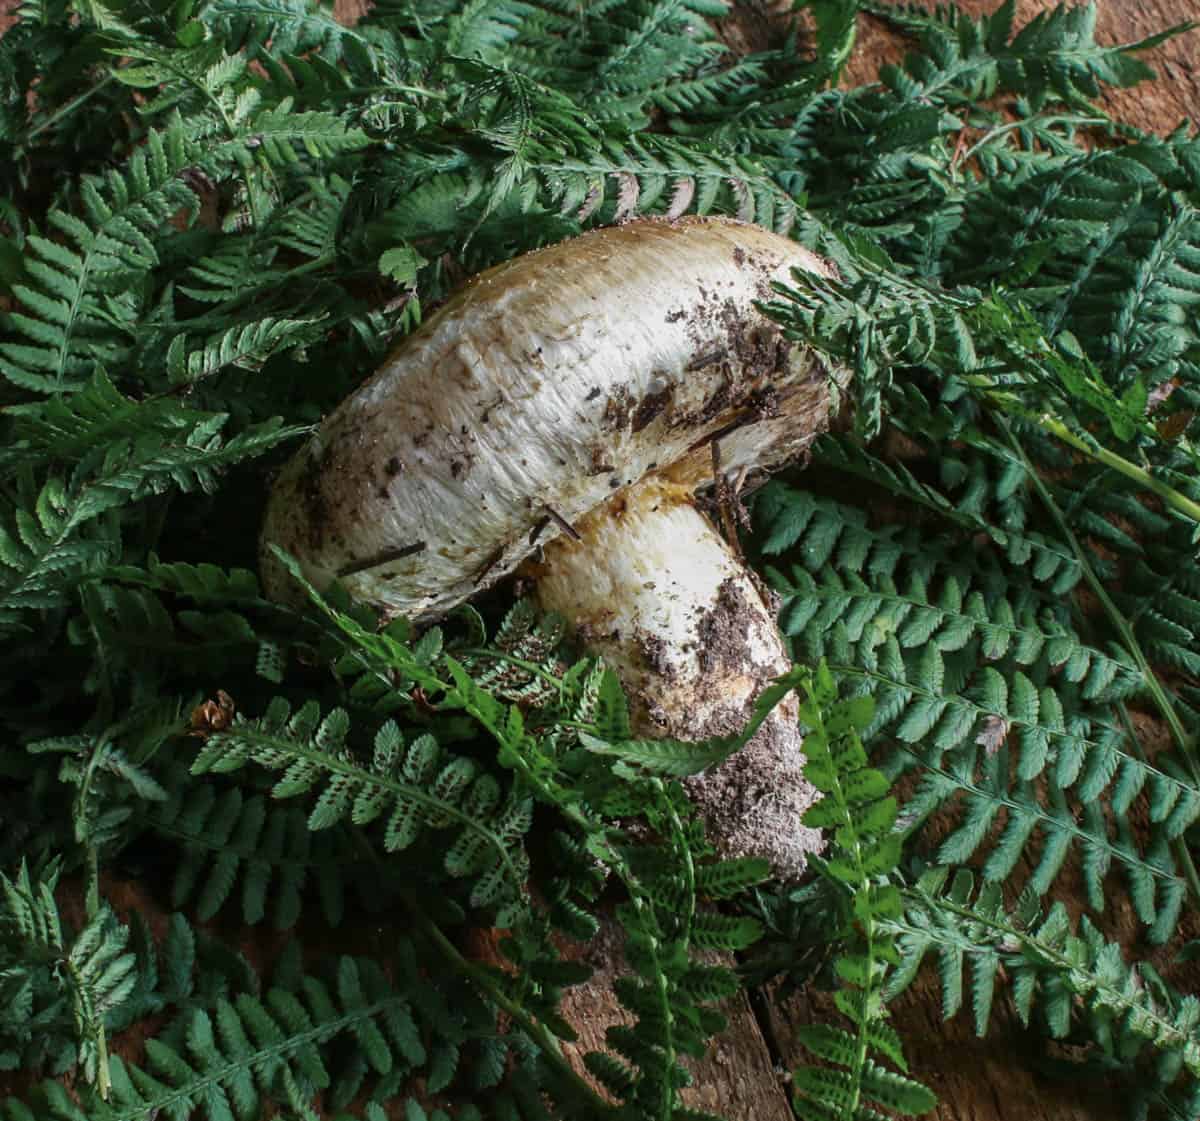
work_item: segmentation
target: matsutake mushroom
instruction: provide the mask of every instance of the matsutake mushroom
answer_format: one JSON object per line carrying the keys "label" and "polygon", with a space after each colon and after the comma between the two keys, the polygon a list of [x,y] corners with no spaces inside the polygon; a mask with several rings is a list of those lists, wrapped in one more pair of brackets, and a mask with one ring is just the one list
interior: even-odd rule
{"label": "matsutake mushroom", "polygon": [[[828,265],[793,242],[758,227],[723,219],[645,220],[595,231],[510,261],[478,275],[400,346],[383,367],[336,410],[282,472],[271,496],[263,534],[263,575],[270,595],[296,594],[267,545],[290,551],[318,589],[339,577],[352,594],[390,616],[429,622],[515,569],[534,579],[542,605],[567,617],[594,651],[607,658],[627,688],[639,734],[693,740],[740,731],[763,687],[790,666],[770,605],[740,556],[732,523],[737,490],[801,455],[825,424],[829,408],[829,373],[811,352],[790,342],[755,305],[794,270],[828,276]],[[724,855],[766,855],[782,877],[797,876],[820,837],[798,823],[815,794],[804,780],[795,703],[783,702],[742,750],[711,771],[686,781]],[[697,506],[697,493],[713,487],[728,541]]]}

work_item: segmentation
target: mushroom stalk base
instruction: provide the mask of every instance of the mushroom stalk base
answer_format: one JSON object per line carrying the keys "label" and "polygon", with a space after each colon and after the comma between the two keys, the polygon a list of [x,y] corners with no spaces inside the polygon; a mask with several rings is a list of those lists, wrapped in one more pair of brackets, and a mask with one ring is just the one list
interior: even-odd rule
{"label": "mushroom stalk base", "polygon": [[[583,641],[613,667],[629,694],[633,725],[639,735],[693,741],[740,732],[748,722],[758,693],[791,666],[771,611],[748,571],[695,505],[688,489],[653,477],[620,494],[577,526],[581,540],[557,539],[548,546],[537,573],[540,603],[573,623]],[[801,816],[818,796],[804,778],[796,699],[791,696],[781,702],[747,745],[717,768],[684,780],[707,825],[709,835],[724,856],[763,856],[770,860],[777,875],[792,880],[804,871],[807,854],[823,847],[819,831],[800,825]]]}

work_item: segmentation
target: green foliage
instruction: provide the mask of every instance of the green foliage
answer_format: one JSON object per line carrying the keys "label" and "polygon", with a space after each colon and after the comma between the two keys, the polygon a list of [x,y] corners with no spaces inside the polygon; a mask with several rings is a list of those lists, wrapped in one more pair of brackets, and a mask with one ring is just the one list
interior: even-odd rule
{"label": "green foliage", "polygon": [[[588,1069],[633,1118],[678,1116],[683,1107],[677,1092],[688,1083],[680,1056],[702,1056],[708,1037],[722,1029],[725,1018],[709,1006],[737,991],[737,978],[730,969],[696,960],[698,950],[741,950],[758,938],[758,924],[750,918],[731,922],[699,905],[703,894],[725,899],[762,880],[769,873],[765,860],[717,861],[678,783],[665,784],[654,772],[687,773],[687,765],[660,763],[669,751],[693,764],[697,752],[707,759],[723,758],[733,747],[726,737],[695,745],[668,743],[649,760],[634,749],[624,695],[611,669],[586,661],[558,669],[538,719],[527,719],[521,708],[484,689],[457,658],[443,650],[441,632],[429,630],[415,646],[404,640],[404,627],[370,632],[307,585],[293,561],[279,554],[337,630],[345,652],[339,665],[423,691],[440,711],[463,710],[498,742],[497,760],[516,775],[509,803],[524,791],[563,814],[582,836],[582,850],[619,880],[629,897],[615,908],[630,972],[613,983],[617,999],[635,1020],[605,1031],[611,1052],[586,1055]],[[478,861],[487,861],[470,897],[471,906],[501,906],[499,924],[520,921],[512,893],[523,886],[524,853],[512,844],[528,828],[529,809],[501,810],[498,829],[488,816],[500,789],[492,779],[487,805],[472,804],[474,768],[460,755],[436,772],[438,744],[428,735],[403,748],[390,721],[375,738],[371,779],[344,758],[309,818],[310,829],[332,824],[348,813],[356,823],[373,820],[395,803],[383,842],[389,850],[406,846],[420,827],[452,826],[458,836],[445,850],[445,871],[452,877],[476,872]],[[272,769],[287,768],[272,792],[278,797],[307,790],[315,776],[314,759],[329,760],[349,729],[338,709],[321,720],[312,705],[292,716],[277,702],[256,735],[243,731],[212,737],[192,769],[236,770],[249,757]],[[515,647],[533,654],[545,643],[546,629],[533,626],[526,606],[517,604],[500,628],[498,662],[511,664]],[[577,1075],[560,1073],[556,1093],[579,1108],[595,1109],[594,1095],[579,1087]],[[556,1054],[552,1036],[572,1034],[552,1010],[541,1009],[546,1045]],[[538,977],[528,932],[512,946],[516,962]],[[755,727],[788,690],[791,682],[781,682],[760,700]],[[650,839],[635,841],[617,821],[632,815],[650,829]],[[567,725],[560,734],[532,736],[527,728],[551,716]],[[581,876],[584,899],[594,899],[596,887]],[[539,666],[517,659],[520,670],[545,673]],[[311,737],[318,751],[290,746]],[[511,680],[492,680],[502,696]],[[572,746],[588,750],[572,763]],[[378,778],[398,770],[385,788]],[[536,953],[546,953],[545,943],[535,938]],[[486,664],[487,650],[472,655]]]}
{"label": "green foliage", "polygon": [[[940,842],[939,861],[966,863],[990,847],[982,872],[990,881],[1009,882],[1028,866],[1028,883],[1040,896],[1053,888],[1073,848],[1081,849],[1089,902],[1098,912],[1105,908],[1104,876],[1115,862],[1126,870],[1136,911],[1159,942],[1169,937],[1177,923],[1186,887],[1168,848],[1200,815],[1200,800],[1191,784],[1146,761],[1109,707],[1137,693],[1140,676],[1117,646],[1108,654],[1082,643],[1061,600],[1000,572],[983,557],[970,560],[944,552],[917,533],[892,526],[870,531],[858,510],[777,487],[759,505],[767,521],[764,547],[772,552],[787,546],[801,559],[788,578],[775,571],[772,584],[783,594],[781,625],[804,660],[828,659],[833,673],[857,695],[873,697],[876,711],[867,733],[898,744],[887,766],[894,774],[917,766],[922,777],[905,810],[910,830],[960,800],[961,824]],[[1152,827],[1145,841],[1130,812],[1145,791]],[[1002,814],[1006,827],[997,835],[993,828]]]}
{"label": "green foliage", "polygon": [[1015,0],[1005,0],[994,13],[974,20],[943,6],[933,14],[910,5],[887,6],[869,1],[866,8],[905,29],[926,36],[924,44],[933,58],[914,58],[906,66],[912,77],[936,88],[950,76],[957,85],[969,76],[977,95],[999,89],[1029,97],[1034,110],[1050,99],[1086,104],[1107,86],[1129,87],[1154,76],[1152,69],[1132,55],[1190,27],[1180,26],[1137,43],[1119,46],[1103,46],[1095,41],[1097,10],[1094,5],[1060,6],[1036,15],[1014,35]]}
{"label": "green foliage", "polygon": [[[869,696],[839,702],[836,682],[823,661],[802,687],[806,695],[799,710],[805,732],[806,776],[823,796],[803,817],[806,824],[826,830],[831,846],[816,868],[839,889],[839,932],[842,948],[833,965],[842,987],[835,995],[836,1007],[851,1022],[852,1030],[815,1023],[799,1028],[799,1041],[827,1066],[802,1066],[793,1073],[801,1118],[846,1119],[862,1116],[870,1101],[907,1117],[932,1110],[937,1100],[928,1088],[908,1076],[900,1038],[887,1022],[884,998],[887,971],[897,960],[894,939],[885,925],[901,913],[900,890],[889,880],[900,860],[900,835],[896,828],[897,806],[884,775],[870,766],[859,734],[870,725],[873,705]],[[900,1068],[900,1073],[875,1061],[874,1053]]]}
{"label": "green foliage", "polygon": [[[106,1087],[109,1075],[104,1020],[128,1000],[136,985],[135,954],[126,952],[130,929],[118,922],[109,908],[103,908],[69,941],[54,896],[58,873],[52,870],[34,880],[23,863],[15,880],[0,878],[3,902],[0,912],[0,948],[4,961],[0,972],[10,1004],[6,1016],[6,1045],[16,1042],[29,1048],[35,1031],[50,1033],[59,1028],[60,1004],[69,1007],[73,1022],[78,1064],[85,1081]],[[49,1039],[38,1042],[43,1049],[55,1046]]]}
{"label": "green foliage", "polygon": [[[890,776],[913,773],[901,819],[911,844],[951,867],[970,866],[992,892],[1023,889],[1028,907],[1081,875],[1089,915],[1076,953],[1120,955],[1098,932],[1116,889],[1110,870],[1121,869],[1126,899],[1155,943],[1171,942],[1186,909],[1200,901],[1193,856],[1197,776],[1191,659],[1196,640],[1190,576],[1198,537],[1190,383],[1195,371],[1193,212],[1197,202],[1195,139],[1186,128],[1160,139],[1114,124],[1085,102],[1104,84],[1125,85],[1146,76],[1132,55],[1160,38],[1119,50],[1094,43],[1094,9],[1054,9],[1014,34],[1012,3],[978,20],[945,8],[871,7],[915,36],[917,51],[881,74],[882,87],[830,94],[792,141],[815,216],[801,221],[800,238],[838,262],[839,279],[783,289],[769,309],[797,339],[854,368],[855,433],[824,438],[814,456],[821,469],[851,480],[850,505],[786,487],[768,486],[756,504],[761,552],[785,561],[769,572],[797,658],[826,659],[846,696],[872,696],[877,714],[864,736]],[[1146,1082],[1134,1046],[1104,1049],[1106,1067],[1126,1074],[1135,1111],[1183,1116],[1194,1089],[1183,1064],[1166,1065],[1162,1082]],[[932,950],[951,956],[953,915],[939,925],[940,898],[928,903]],[[1162,721],[1171,746],[1147,751],[1141,735],[1147,710]],[[1010,957],[987,985],[1002,977],[1028,1009],[1032,981],[1015,979]],[[1015,96],[1006,118],[980,102],[1005,91]],[[1104,129],[1115,142],[1088,143],[1081,129]],[[1053,1023],[1065,1032],[1062,996]]]}
{"label": "green foliage", "polygon": [[407,741],[394,721],[386,723],[375,733],[370,765],[357,762],[345,743],[350,721],[344,710],[335,709],[322,717],[317,702],[309,702],[293,714],[285,700],[276,698],[259,721],[239,721],[228,731],[211,736],[192,766],[192,774],[229,773],[251,762],[282,773],[270,791],[275,799],[308,795],[319,782],[322,789],[306,820],[309,831],[320,831],[345,821],[361,827],[377,821],[383,823],[383,849],[390,853],[409,848],[425,830],[453,828],[453,837],[440,840],[443,867],[448,876],[472,878],[471,905],[478,907],[509,904],[522,893],[527,869],[513,855],[515,844],[530,827],[530,804],[514,786],[506,795],[494,776],[481,772],[466,756],[447,757],[430,734]]}
{"label": "green foliage", "polygon": [[[145,1066],[112,1058],[110,1092],[86,1092],[75,1102],[58,1082],[45,1083],[35,1092],[37,1115],[65,1121],[135,1119],[157,1111],[176,1118],[253,1116],[269,1101],[305,1109],[314,1091],[323,1091],[337,1110],[354,1097],[369,1071],[380,1095],[403,1083],[412,1071],[436,1065],[421,1038],[429,1017],[436,1017],[445,1032],[464,1040],[483,1026],[481,1007],[470,1007],[468,1016],[457,1015],[420,981],[410,945],[406,962],[402,953],[398,986],[391,984],[374,962],[341,956],[321,975],[293,972],[261,994],[251,988],[207,994],[182,1011],[161,1035],[147,1041]],[[361,1049],[348,1064],[343,1060],[346,1043]],[[10,1116],[24,1117],[21,1104],[9,1102]],[[253,973],[242,979],[258,985]]]}
{"label": "green foliage", "polygon": [[[784,22],[756,54],[728,50],[722,0],[379,2],[351,29],[318,0],[28,0],[0,44],[0,376],[0,718],[7,734],[0,756],[0,1067],[56,1079],[0,1107],[5,1121],[280,1116],[382,1119],[385,1100],[421,1121],[448,1115],[408,1097],[415,1079],[458,1117],[684,1119],[685,1059],[703,1054],[740,979],[711,956],[744,952],[767,926],[771,944],[750,974],[834,975],[845,1025],[811,1025],[802,1040],[820,1064],[796,1072],[800,1112],[819,1118],[921,1112],[932,1099],[907,1071],[885,1005],[929,955],[940,963],[948,1013],[964,1002],[964,962],[980,1029],[999,999],[1127,1084],[1137,1117],[1197,1115],[1196,1004],[1105,927],[1128,905],[1167,957],[1200,893],[1192,854],[1200,811],[1200,601],[1196,413],[1200,397],[1200,141],[1185,128],[1157,138],[1108,119],[1092,99],[1151,75],[1140,54],[1180,28],[1122,47],[1095,41],[1096,6],[1057,6],[1018,29],[1011,1],[985,17],[863,0],[810,0],[811,42]],[[838,279],[789,287],[764,304],[795,340],[851,368],[855,427],[819,441],[805,489],[774,483],[758,492],[747,549],[780,599],[782,625],[800,667],[764,694],[749,728],[696,745],[638,738],[613,671],[569,648],[563,622],[491,598],[418,635],[405,620],[379,621],[329,588],[305,611],[266,602],[253,572],[262,501],[279,459],[469,273],[597,224],[690,213],[726,213],[783,231],[836,262]],[[809,815],[831,841],[814,884],[765,886],[761,860],[717,860],[676,780],[725,759],[800,684],[811,777],[827,796]],[[564,1056],[563,991],[589,975],[569,947],[609,927],[625,954],[614,992],[626,1015],[579,1076]],[[865,10],[909,34],[913,52],[861,89],[838,85]],[[264,922],[289,933],[268,983],[225,942]],[[508,931],[488,965],[463,953],[480,925]],[[1087,913],[1072,926],[1049,896],[1077,881]],[[149,916],[124,920],[118,892],[134,880]],[[329,942],[368,956],[313,960]],[[219,923],[210,937],[167,908]],[[146,1047],[108,1055],[127,1030]],[[914,878],[927,856],[953,871]],[[1157,717],[1169,743],[1140,734]]]}
{"label": "green foliage", "polygon": [[290,929],[299,921],[304,900],[314,892],[326,922],[337,927],[353,903],[380,905],[387,897],[376,875],[368,885],[367,867],[349,829],[343,826],[317,832],[309,831],[307,814],[292,807],[277,807],[260,794],[247,795],[238,787],[223,789],[211,784],[195,784],[179,773],[166,800],[145,806],[141,817],[157,842],[166,840],[181,850],[172,870],[171,905],[178,908],[191,904],[199,921],[211,919],[237,896],[242,921],[251,926],[269,918],[275,929]]}
{"label": "green foliage", "polygon": [[83,373],[120,362],[121,352],[112,342],[111,312],[132,323],[138,314],[135,279],[159,262],[149,236],[176,210],[194,205],[194,195],[177,176],[197,155],[184,139],[182,124],[178,123],[164,137],[152,132],[145,151],[132,157],[126,176],[113,172],[106,181],[84,181],[82,187],[83,217],[52,210],[48,219],[67,239],[67,243],[31,236],[26,240],[24,268],[32,283],[12,287],[25,311],[12,315],[11,324],[28,342],[2,344],[3,376],[24,389],[57,393],[81,387]]}
{"label": "green foliage", "polygon": [[1026,1025],[1036,1011],[1052,1038],[1084,1037],[1105,1059],[1132,1066],[1150,1049],[1153,1061],[1144,1064],[1140,1092],[1146,1099],[1168,1092],[1182,1071],[1200,1075],[1200,1000],[1174,991],[1148,963],[1127,964],[1120,945],[1107,941],[1085,915],[1075,930],[1064,904],[1057,902],[1044,914],[1033,894],[1024,893],[1013,910],[1006,909],[999,886],[989,884],[976,893],[971,873],[960,869],[951,880],[945,866],[927,871],[907,894],[904,916],[889,916],[887,923],[902,957],[890,983],[893,995],[911,983],[925,955],[936,952],[943,991],[942,1010],[947,1019],[964,1007],[965,962],[970,966],[970,1003],[977,1033],[985,1035],[994,1006],[998,977],[1010,977],[1017,1014]]}
{"label": "green foliage", "polygon": [[700,961],[696,950],[730,952],[747,948],[759,935],[758,923],[748,918],[733,919],[699,903],[702,895],[729,897],[765,879],[769,870],[765,861],[715,861],[704,841],[702,825],[689,817],[686,798],[677,783],[668,787],[651,778],[634,787],[645,802],[645,820],[663,839],[659,844],[633,844],[619,836],[608,842],[618,863],[615,870],[629,890],[630,900],[617,906],[616,917],[625,932],[623,951],[631,971],[613,984],[620,1005],[633,1016],[632,1024],[609,1027],[604,1037],[611,1053],[591,1052],[584,1057],[589,1072],[624,1106],[620,1116],[690,1116],[677,1093],[689,1080],[678,1058],[704,1055],[708,1037],[724,1029],[725,1017],[711,1006],[738,992],[738,978],[727,966]]}

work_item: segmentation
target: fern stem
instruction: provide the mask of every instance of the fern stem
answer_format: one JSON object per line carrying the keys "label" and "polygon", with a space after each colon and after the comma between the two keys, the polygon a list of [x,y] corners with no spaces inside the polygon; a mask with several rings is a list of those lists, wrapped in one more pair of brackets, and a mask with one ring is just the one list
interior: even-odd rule
{"label": "fern stem", "polygon": [[987,401],[1010,415],[1033,424],[1097,462],[1114,470],[1155,494],[1172,509],[1200,525],[1200,504],[1156,477],[1149,471],[1099,444],[1086,440],[1061,421],[1046,413],[1037,413],[1022,406],[1014,394],[995,389],[990,378],[984,375],[960,375],[966,383],[980,390]]}
{"label": "fern stem", "polygon": [[[868,1025],[871,1019],[871,992],[877,988],[874,973],[876,959],[875,940],[875,923],[872,908],[868,905],[858,917],[868,970],[863,989],[861,1014],[856,1025],[857,1037],[854,1062],[851,1068],[852,1091],[850,1100],[843,1109],[840,1121],[854,1121],[858,1114],[862,1096],[862,1077],[869,1055]],[[864,891],[868,898],[875,894],[871,876],[866,869],[861,835],[852,825],[853,845],[849,851],[854,863],[859,891]],[[845,822],[852,822],[853,818],[843,786],[842,777],[838,775],[833,789]]]}
{"label": "fern stem", "polygon": [[[1200,787],[1200,763],[1196,760],[1194,739],[1187,731],[1141,647],[1132,626],[1110,597],[1106,589],[1095,573],[1067,520],[1006,421],[1001,417],[996,417],[998,424],[1025,467],[1035,489],[1064,537],[1074,552],[1084,578],[1095,595],[1128,651],[1135,660],[1147,689],[1163,717],[1195,783]],[[1184,835],[1171,841],[1171,847],[1180,865],[1188,891],[1194,905],[1200,906],[1200,876]],[[1140,752],[1140,742],[1135,733],[1130,740]]]}
{"label": "fern stem", "polygon": [[350,86],[340,89],[328,91],[327,96],[331,101],[346,100],[367,97],[378,94],[391,95],[398,93],[409,93],[424,98],[445,102],[451,98],[449,92],[428,88],[397,83],[395,84],[380,84],[360,86]]}
{"label": "fern stem", "polygon": [[73,817],[75,822],[76,840],[84,846],[85,896],[85,913],[88,921],[95,919],[100,910],[98,849],[91,836],[91,825],[92,781],[104,749],[102,745],[94,745],[88,758],[87,764],[79,781],[73,808]]}
{"label": "fern stem", "polygon": [[107,1101],[111,1093],[111,1079],[109,1067],[109,1057],[105,1027],[102,1018],[96,1027],[95,1038],[97,1050],[97,1077],[96,1081],[97,1089],[102,1099]]}
{"label": "fern stem", "polygon": [[562,1051],[559,1039],[542,1023],[530,1015],[520,1003],[510,998],[487,969],[465,958],[441,928],[427,915],[421,902],[405,894],[405,901],[418,926],[458,973],[472,981],[542,1049],[543,1057],[548,1059],[560,1074],[579,1094],[593,1102],[597,1113],[611,1113],[611,1108],[568,1062]]}
{"label": "fern stem", "polygon": [[25,141],[30,141],[55,124],[65,116],[72,112],[91,98],[102,91],[115,80],[114,76],[111,72],[101,80],[66,103],[26,134]]}
{"label": "fern stem", "polygon": [[1048,415],[1036,417],[1036,424],[1100,463],[1113,469],[1151,491],[1163,500],[1166,505],[1200,524],[1200,504],[1189,498],[1178,490],[1163,482],[1148,471],[1102,446],[1091,444],[1078,436],[1060,421]]}
{"label": "fern stem", "polygon": [[[102,1099],[107,1101],[111,1093],[111,1081],[106,1033],[102,1014],[89,1024],[90,1016],[81,1022],[77,1014],[77,1022],[82,1030],[85,1026],[89,1028],[95,1045],[97,1058],[95,1083],[97,1091]],[[71,979],[72,986],[77,993],[86,992],[89,987],[89,982],[83,975],[71,956],[67,955],[58,962]]]}
{"label": "fern stem", "polygon": [[86,850],[85,857],[85,913],[89,921],[98,914],[100,907],[98,854],[95,845],[89,845]]}
{"label": "fern stem", "polygon": [[[654,945],[650,951],[654,960],[664,1037],[662,1044],[664,1075],[662,1082],[662,1096],[659,1103],[660,1115],[663,1121],[669,1121],[673,1115],[675,1094],[672,1075],[676,1062],[675,1032],[667,973],[661,962],[658,946]],[[695,869],[693,855],[677,811],[659,780],[655,780],[654,787],[659,796],[660,803],[666,810],[671,828],[671,838],[675,852],[683,854],[684,875],[686,890],[686,912],[682,917],[684,942],[690,941],[691,927],[695,909]],[[621,872],[622,878],[628,885],[639,910],[647,905],[645,897],[635,891],[635,883],[627,873]]]}
{"label": "fern stem", "polygon": [[[1026,454],[1007,422],[1001,417],[996,417],[998,424],[1024,465],[1028,477],[1061,533],[1072,549],[1086,581],[1100,603],[1119,637],[1138,666],[1147,689],[1169,727],[1177,746],[1187,763],[1195,783],[1200,787],[1200,763],[1195,756],[1194,739],[1185,729],[1179,716],[1152,668],[1129,622],[1113,601],[1097,576],[1065,516]],[[1200,522],[1200,506],[1190,502],[1196,509],[1196,520]],[[1122,460],[1130,469],[1141,472],[1141,468]],[[1179,499],[1191,502],[1179,494]]]}

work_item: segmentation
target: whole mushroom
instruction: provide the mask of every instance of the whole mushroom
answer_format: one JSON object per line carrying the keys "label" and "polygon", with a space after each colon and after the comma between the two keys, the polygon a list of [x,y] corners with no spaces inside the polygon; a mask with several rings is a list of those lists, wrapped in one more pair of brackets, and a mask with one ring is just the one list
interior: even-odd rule
{"label": "whole mushroom", "polygon": [[[336,579],[386,616],[431,621],[516,569],[534,579],[541,604],[565,616],[622,677],[639,734],[693,740],[740,731],[763,687],[791,666],[770,607],[732,540],[724,539],[697,505],[697,492],[713,487],[727,515],[740,488],[801,455],[827,422],[830,374],[810,352],[791,343],[755,305],[796,270],[828,277],[830,267],[796,243],[753,225],[706,217],[675,222],[645,220],[597,230],[510,261],[474,278],[398,348],[379,371],[340,405],[282,472],[271,494],[262,537],[262,570],[268,594],[290,599],[297,589],[266,546],[274,543],[292,554],[318,589]],[[815,795],[802,776],[803,758],[794,702],[781,703],[741,752],[687,783],[723,855],[765,855],[784,878],[796,877],[821,838],[798,822]]]}

